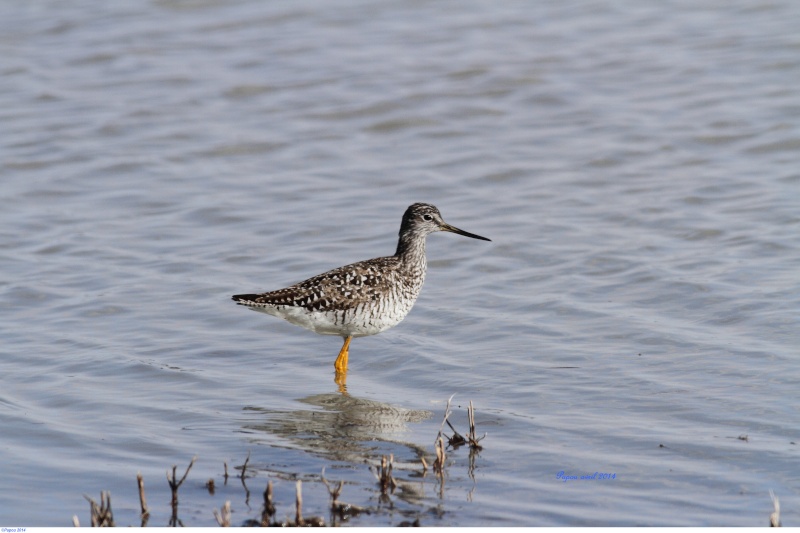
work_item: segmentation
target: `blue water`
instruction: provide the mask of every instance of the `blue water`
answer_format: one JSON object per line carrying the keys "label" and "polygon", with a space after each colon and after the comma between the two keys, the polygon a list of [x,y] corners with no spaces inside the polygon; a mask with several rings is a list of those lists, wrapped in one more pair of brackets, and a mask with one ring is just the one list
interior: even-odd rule
{"label": "blue water", "polygon": [[[87,500],[109,489],[117,525],[140,525],[136,473],[144,475],[152,525],[166,525],[172,512],[164,471],[198,458],[180,491],[179,517],[184,525],[216,525],[212,512],[231,500],[234,525],[259,517],[266,481],[274,481],[278,520],[294,516],[295,479],[303,480],[304,512],[328,517],[328,493],[319,476],[346,483],[340,499],[372,511],[350,519],[352,525],[393,525],[416,520],[427,526],[512,525],[767,525],[774,490],[787,526],[800,524],[798,384],[800,380],[800,106],[800,6],[793,2],[506,2],[239,2],[37,2],[0,5],[0,306],[3,310],[0,353],[0,522],[4,525],[89,525]],[[416,201],[436,204],[448,223],[492,239],[491,244],[442,233],[428,237],[428,280],[414,309],[399,327],[352,344],[345,395],[334,382],[333,363],[341,342],[233,305],[230,294],[276,289],[343,264],[392,253],[404,208]],[[443,482],[433,473],[434,445],[448,399],[454,393],[452,424],[465,434],[467,405],[472,399],[483,450],[449,449]],[[370,467],[393,453],[398,490],[383,499]],[[250,453],[245,487],[235,476],[224,483],[224,463],[233,477]],[[214,496],[203,486],[215,478]]]}

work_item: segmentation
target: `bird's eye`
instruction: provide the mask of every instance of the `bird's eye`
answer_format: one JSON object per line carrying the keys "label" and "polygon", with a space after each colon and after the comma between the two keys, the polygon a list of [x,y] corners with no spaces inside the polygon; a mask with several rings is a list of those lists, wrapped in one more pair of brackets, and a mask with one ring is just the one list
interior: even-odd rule
{"label": "bird's eye", "polygon": [[423,220],[427,221],[431,221],[433,219],[432,215],[428,214],[425,214],[422,216]]}

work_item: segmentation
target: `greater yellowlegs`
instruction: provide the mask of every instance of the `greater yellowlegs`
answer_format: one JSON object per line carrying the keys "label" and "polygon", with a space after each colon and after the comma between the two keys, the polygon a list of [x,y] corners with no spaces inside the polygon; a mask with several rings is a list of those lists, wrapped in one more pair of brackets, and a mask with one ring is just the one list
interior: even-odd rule
{"label": "greater yellowlegs", "polygon": [[286,288],[260,294],[240,294],[232,297],[237,303],[258,311],[279,317],[320,334],[341,336],[345,340],[334,365],[337,372],[346,372],[351,338],[376,334],[399,324],[411,309],[419,294],[425,278],[427,265],[425,251],[426,236],[434,232],[446,231],[472,238],[490,241],[490,239],[461,230],[444,222],[438,209],[431,204],[417,203],[408,207],[403,215],[396,252],[393,256],[370,259],[334,269]]}

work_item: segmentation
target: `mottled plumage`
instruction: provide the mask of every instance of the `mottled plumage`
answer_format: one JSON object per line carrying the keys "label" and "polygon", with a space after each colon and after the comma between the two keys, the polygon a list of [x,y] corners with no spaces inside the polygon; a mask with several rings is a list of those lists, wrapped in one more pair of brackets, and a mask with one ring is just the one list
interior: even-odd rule
{"label": "mottled plumage", "polygon": [[407,315],[420,293],[426,274],[425,244],[427,235],[436,231],[447,231],[482,240],[490,240],[464,231],[444,223],[436,206],[418,203],[410,206],[403,216],[395,255],[367,260],[334,269],[286,288],[261,294],[242,294],[233,296],[233,300],[254,310],[280,317],[292,323],[321,334],[342,336],[346,340],[335,365],[338,372],[346,369],[350,338],[376,334],[396,325]]}

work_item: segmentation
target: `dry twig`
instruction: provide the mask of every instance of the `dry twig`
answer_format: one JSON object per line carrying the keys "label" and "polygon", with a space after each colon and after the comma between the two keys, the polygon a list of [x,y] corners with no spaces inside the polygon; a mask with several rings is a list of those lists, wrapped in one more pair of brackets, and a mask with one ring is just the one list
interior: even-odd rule
{"label": "dry twig", "polygon": [[302,526],[304,521],[302,515],[302,481],[297,479],[296,488],[296,513],[295,526]]}
{"label": "dry twig", "polygon": [[144,487],[143,477],[139,471],[137,474],[137,482],[139,495],[140,505],[140,516],[141,522],[140,527],[145,527],[149,519],[150,515],[146,501]]}
{"label": "dry twig", "polygon": [[231,504],[229,500],[221,507],[219,513],[215,508],[213,513],[218,524],[222,527],[231,527]]}
{"label": "dry twig", "polygon": [[296,526],[325,527],[325,522],[322,517],[302,517],[302,481],[297,479],[296,490],[296,515],[294,524],[287,524],[291,526]]}
{"label": "dry twig", "polygon": [[248,508],[250,507],[249,501],[250,499],[250,491],[246,484],[246,472],[247,468],[250,458],[250,453],[248,450],[248,454],[246,458],[244,463],[241,468],[240,480],[245,491],[246,495],[245,503]]}
{"label": "dry twig", "polygon": [[778,498],[770,488],[769,493],[773,503],[774,511],[770,515],[770,527],[781,527],[780,514],[780,503]]}
{"label": "dry twig", "polygon": [[86,495],[83,496],[90,502],[91,527],[114,527],[113,513],[111,509],[110,492],[106,491],[101,491],[100,496],[100,504],[98,505],[96,501]]}
{"label": "dry twig", "polygon": [[248,454],[244,463],[241,468],[241,472],[240,477],[243,481],[245,479],[246,471],[250,458],[250,453],[248,450]]}
{"label": "dry twig", "polygon": [[325,475],[325,468],[323,467],[321,474],[321,480],[328,490],[331,497],[332,503],[332,507],[335,507],[338,502],[338,499],[341,494],[344,484],[344,480],[340,481],[338,487],[332,488],[328,481],[326,480]]}
{"label": "dry twig", "polygon": [[443,474],[444,466],[446,457],[445,450],[444,442],[441,435],[437,438],[436,445],[436,459],[433,465],[434,472],[441,478]]}
{"label": "dry twig", "polygon": [[339,497],[341,494],[344,484],[343,480],[339,482],[338,486],[334,488],[331,485],[325,477],[325,470],[323,466],[321,476],[321,480],[328,490],[331,497],[331,506],[332,516],[334,517],[338,515],[341,519],[345,519],[350,516],[354,516],[364,512],[369,513],[367,509],[357,506],[339,501]]}
{"label": "dry twig", "polygon": [[172,491],[172,504],[177,507],[177,493],[178,489],[181,485],[183,483],[197,458],[195,455],[191,460],[183,476],[180,480],[176,482],[176,474],[177,466],[173,464],[172,471],[172,475],[171,477],[168,469],[166,475],[168,483]]}
{"label": "dry twig", "polygon": [[452,429],[452,427],[449,423],[448,419],[452,412],[450,408],[451,402],[455,394],[453,394],[448,400],[447,402],[443,419],[439,432],[437,436],[437,441],[443,434],[443,432],[445,423],[448,423]]}
{"label": "dry twig", "polygon": [[472,401],[470,400],[468,409],[469,431],[468,435],[467,440],[471,448],[478,451],[483,448],[478,443],[486,437],[486,434],[480,437],[477,437],[474,418],[474,410]]}
{"label": "dry twig", "polygon": [[197,457],[195,455],[191,460],[182,478],[178,482],[176,474],[177,466],[173,464],[172,471],[172,475],[171,477],[168,469],[166,473],[167,480],[172,492],[172,499],[171,503],[172,509],[172,514],[170,520],[170,525],[173,526],[182,525],[182,523],[179,519],[177,514],[178,512],[178,490],[179,488],[185,480]]}
{"label": "dry twig", "polygon": [[386,455],[382,456],[380,470],[378,470],[374,467],[369,467],[379,482],[382,496],[387,496],[390,491],[392,494],[397,486],[396,480],[392,477],[393,461],[393,453],[387,459]]}
{"label": "dry twig", "polygon": [[269,526],[271,520],[274,516],[276,511],[273,501],[273,485],[271,479],[267,484],[264,494],[264,511],[263,509],[260,525],[263,527]]}
{"label": "dry twig", "polygon": [[143,519],[150,514],[147,505],[145,496],[144,487],[143,477],[141,473],[137,473],[137,480],[139,496],[140,503],[141,515],[140,515]]}

